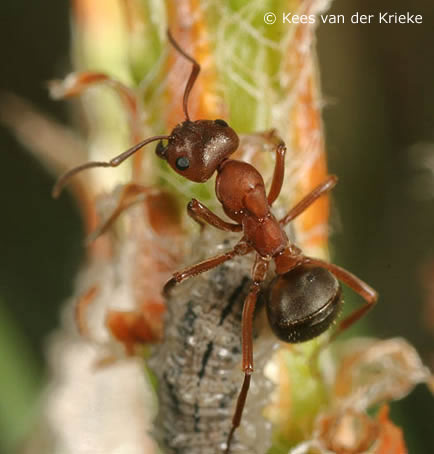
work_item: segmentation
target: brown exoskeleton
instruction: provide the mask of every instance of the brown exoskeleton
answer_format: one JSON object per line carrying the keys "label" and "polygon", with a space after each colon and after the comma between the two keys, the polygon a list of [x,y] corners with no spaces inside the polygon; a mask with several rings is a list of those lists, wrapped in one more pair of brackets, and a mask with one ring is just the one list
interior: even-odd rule
{"label": "brown exoskeleton", "polygon": [[279,195],[284,177],[286,147],[282,140],[277,141],[275,146],[276,160],[271,186],[267,194],[262,176],[251,164],[229,158],[238,149],[239,139],[234,130],[222,119],[191,121],[188,112],[188,98],[201,68],[199,64],[181,49],[168,31],[169,41],[180,54],[192,63],[193,67],[184,92],[183,105],[185,121],[177,125],[169,135],[148,138],[108,162],[90,162],[71,170],[59,179],[53,191],[54,196],[58,195],[67,180],[81,170],[94,167],[116,167],[148,143],[157,141],[156,154],[167,162],[174,171],[191,181],[200,183],[206,181],[217,172],[215,192],[226,214],[233,222],[226,222],[197,200],[191,200],[187,208],[188,214],[202,226],[208,224],[220,230],[242,233],[242,237],[233,249],[194,265],[174,274],[164,287],[166,293],[175,285],[191,277],[209,270],[239,255],[255,252],[255,259],[252,271],[252,283],[243,307],[242,324],[242,369],[244,373],[244,381],[240,392],[227,441],[226,453],[230,452],[230,445],[235,429],[239,426],[248,391],[253,370],[253,318],[257,297],[272,260],[275,265],[276,278],[271,282],[265,297],[268,318],[272,329],[279,339],[288,342],[297,342],[314,338],[326,330],[336,318],[341,301],[341,291],[338,278],[365,299],[366,304],[339,323],[333,337],[364,315],[377,300],[377,293],[365,283],[344,269],[321,260],[305,256],[300,249],[290,242],[283,228],[304,211],[316,200],[335,186],[338,178],[330,176],[292,208],[282,219],[277,220],[271,212],[271,206]]}

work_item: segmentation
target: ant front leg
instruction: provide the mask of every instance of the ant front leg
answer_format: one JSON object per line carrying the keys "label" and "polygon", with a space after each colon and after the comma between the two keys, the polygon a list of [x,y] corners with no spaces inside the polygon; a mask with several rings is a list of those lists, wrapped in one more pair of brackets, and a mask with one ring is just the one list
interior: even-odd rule
{"label": "ant front leg", "polygon": [[232,421],[232,426],[227,439],[226,449],[225,453],[229,454],[232,440],[235,430],[239,427],[242,417],[248,392],[250,386],[251,376],[254,370],[253,357],[253,318],[258,294],[260,290],[260,286],[266,276],[269,265],[269,260],[262,257],[257,254],[252,274],[253,280],[248,294],[244,303],[242,317],[242,370],[244,373],[244,378],[242,387],[237,400],[235,411]]}
{"label": "ant front leg", "polygon": [[267,197],[269,206],[271,206],[280,194],[284,179],[285,163],[286,146],[285,145],[281,138],[275,149],[276,154],[276,158],[274,171],[271,186]]}
{"label": "ant front leg", "polygon": [[271,206],[280,194],[284,179],[285,165],[286,145],[275,129],[272,129],[254,133],[248,137],[251,139],[256,139],[260,138],[261,145],[267,144],[274,151],[276,155],[273,175],[271,184],[267,198],[269,206]]}
{"label": "ant front leg", "polygon": [[206,223],[216,228],[224,231],[235,232],[241,232],[243,227],[239,224],[228,223],[215,214],[203,204],[195,199],[192,199],[187,206],[187,211],[189,215],[192,219],[198,223],[202,231]]}
{"label": "ant front leg", "polygon": [[257,133],[257,135],[261,137],[272,146],[276,154],[275,165],[271,184],[267,198],[269,206],[271,206],[280,194],[284,179],[285,167],[285,157],[287,149],[285,144],[274,128],[263,132]]}

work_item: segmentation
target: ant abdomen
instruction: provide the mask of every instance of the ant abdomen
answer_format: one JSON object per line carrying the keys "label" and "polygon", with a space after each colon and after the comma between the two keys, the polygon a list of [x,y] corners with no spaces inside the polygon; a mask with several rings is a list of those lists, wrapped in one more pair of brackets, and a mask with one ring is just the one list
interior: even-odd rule
{"label": "ant abdomen", "polygon": [[336,318],[340,309],[342,300],[341,295],[341,287],[336,277],[329,271],[321,267],[310,265],[300,265],[294,269],[273,279],[268,288],[265,296],[267,316],[272,330],[277,337],[284,342],[293,343],[302,342],[313,339],[326,331]]}

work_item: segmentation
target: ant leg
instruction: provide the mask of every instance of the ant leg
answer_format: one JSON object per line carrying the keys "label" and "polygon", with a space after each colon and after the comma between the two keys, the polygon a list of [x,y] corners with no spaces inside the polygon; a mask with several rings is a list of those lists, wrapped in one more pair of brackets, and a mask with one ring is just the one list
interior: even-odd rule
{"label": "ant leg", "polygon": [[248,294],[244,303],[242,317],[242,369],[244,373],[244,379],[242,387],[238,397],[234,415],[232,421],[232,426],[227,439],[226,449],[225,453],[229,454],[231,442],[235,431],[240,424],[251,380],[251,375],[254,371],[253,358],[253,317],[257,300],[257,296],[260,290],[260,284],[264,281],[269,265],[269,261],[263,258],[257,254],[255,263],[253,269],[253,281]]}
{"label": "ant leg", "polygon": [[307,209],[307,208],[321,196],[329,191],[334,188],[337,183],[338,179],[336,175],[331,175],[322,183],[315,188],[306,196],[291,209],[286,216],[279,221],[282,226],[286,225]]}
{"label": "ant leg", "polygon": [[306,257],[303,261],[304,264],[310,264],[322,267],[328,270],[336,276],[337,278],[348,286],[363,298],[366,302],[362,307],[354,311],[340,322],[331,336],[321,345],[317,349],[312,355],[311,364],[317,358],[320,352],[340,334],[359,320],[374,306],[378,299],[378,293],[366,283],[348,271],[336,265],[317,259]]}
{"label": "ant leg", "polygon": [[168,139],[170,136],[153,136],[137,144],[109,161],[105,162],[89,162],[82,165],[76,167],[68,171],[61,176],[57,181],[52,191],[52,197],[57,198],[60,194],[67,181],[72,177],[83,170],[90,168],[99,167],[116,167],[146,145],[151,142],[159,140]]}
{"label": "ant leg", "polygon": [[245,255],[251,252],[253,248],[247,244],[243,237],[233,249],[224,253],[205,260],[197,264],[188,267],[181,271],[174,273],[171,279],[167,281],[163,288],[163,294],[167,295],[173,287],[187,279],[212,269],[237,256]]}
{"label": "ant leg", "polygon": [[135,204],[140,202],[144,199],[140,195],[144,196],[156,194],[159,192],[156,188],[148,187],[133,183],[129,183],[123,188],[115,209],[105,221],[90,234],[86,240],[86,244],[89,245],[108,230],[122,213],[124,211]]}
{"label": "ant leg", "polygon": [[305,257],[302,264],[310,264],[319,266],[328,270],[332,273],[339,279],[361,296],[367,303],[371,307],[377,301],[378,297],[378,293],[371,287],[366,283],[348,271],[338,266],[324,261],[316,258]]}
{"label": "ant leg", "polygon": [[275,166],[273,175],[272,182],[268,195],[268,204],[271,206],[279,195],[281,190],[284,178],[285,165],[285,161],[286,147],[283,141],[280,141],[275,148],[276,156]]}
{"label": "ant leg", "polygon": [[190,217],[199,224],[202,231],[205,226],[205,224],[209,224],[216,228],[224,231],[235,232],[241,232],[243,227],[239,224],[228,223],[215,214],[204,205],[200,202],[193,198],[187,205],[187,211]]}
{"label": "ant leg", "polygon": [[273,149],[276,154],[276,159],[272,181],[267,198],[270,206],[272,205],[279,195],[281,190],[284,178],[286,146],[282,139],[277,133],[275,128],[265,131],[254,133],[254,135],[263,139],[267,143],[273,146]]}

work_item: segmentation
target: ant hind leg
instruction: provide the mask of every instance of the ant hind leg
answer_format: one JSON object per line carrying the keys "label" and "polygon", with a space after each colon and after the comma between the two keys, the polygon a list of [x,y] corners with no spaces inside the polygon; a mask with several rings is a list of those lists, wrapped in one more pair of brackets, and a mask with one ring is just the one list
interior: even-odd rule
{"label": "ant hind leg", "polygon": [[366,283],[348,271],[336,265],[317,259],[306,257],[303,263],[308,264],[316,265],[326,269],[336,276],[341,281],[362,297],[365,301],[365,304],[360,308],[355,310],[342,320],[341,320],[331,336],[314,351],[310,359],[311,367],[315,372],[317,370],[316,361],[320,353],[343,332],[348,329],[365,315],[376,303],[378,299],[378,293]]}
{"label": "ant hind leg", "polygon": [[260,286],[266,276],[270,262],[256,254],[256,260],[254,265],[252,274],[253,280],[248,294],[244,303],[242,317],[242,370],[244,374],[243,384],[237,400],[235,411],[232,420],[232,425],[227,440],[225,453],[229,454],[231,444],[235,430],[239,427],[246,401],[251,379],[251,375],[254,371],[253,356],[253,318],[258,294],[260,290]]}

